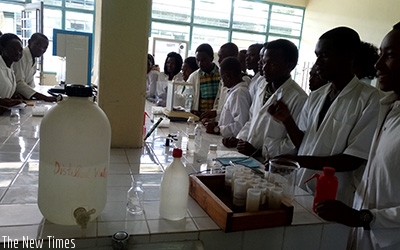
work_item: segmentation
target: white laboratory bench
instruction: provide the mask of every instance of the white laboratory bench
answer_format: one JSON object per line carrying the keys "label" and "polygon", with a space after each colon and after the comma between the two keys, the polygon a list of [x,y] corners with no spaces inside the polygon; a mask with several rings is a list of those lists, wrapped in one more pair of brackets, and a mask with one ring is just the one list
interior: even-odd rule
{"label": "white laboratory bench", "polygon": [[[0,235],[0,249],[10,249],[11,244],[23,248],[23,240],[32,239],[38,242],[43,239],[43,249],[57,249],[50,245],[57,238],[59,244],[74,241],[74,249],[111,249],[111,236],[117,231],[123,230],[130,234],[129,249],[216,249],[249,250],[263,249],[276,250],[310,250],[317,249],[330,250],[345,249],[349,228],[338,224],[326,222],[317,216],[312,210],[313,197],[298,188],[295,196],[293,222],[290,226],[224,233],[195,201],[190,196],[186,218],[179,221],[169,221],[160,218],[158,213],[160,182],[163,170],[172,159],[172,147],[164,147],[165,136],[176,131],[185,131],[186,123],[170,123],[168,128],[158,128],[147,140],[142,149],[111,148],[107,195],[107,204],[100,216],[90,223],[84,232],[79,226],[66,226],[56,225],[44,219],[37,205],[39,152],[40,148],[39,131],[41,117],[33,117],[29,106],[21,111],[21,125],[10,125],[9,111],[0,116]],[[222,145],[220,136],[203,134],[202,149],[193,156],[184,156],[188,173],[199,172],[201,164],[206,162],[205,158],[210,143],[217,143],[220,156],[230,151]],[[144,192],[144,214],[135,216],[126,212],[126,193],[130,186],[132,179],[142,180]],[[150,119],[147,119],[147,128],[151,127]]]}

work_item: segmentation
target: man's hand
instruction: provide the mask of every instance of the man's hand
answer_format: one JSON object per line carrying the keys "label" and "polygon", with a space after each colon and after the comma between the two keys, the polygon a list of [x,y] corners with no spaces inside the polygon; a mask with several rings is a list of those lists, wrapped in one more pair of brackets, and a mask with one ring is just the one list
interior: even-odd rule
{"label": "man's hand", "polygon": [[249,142],[241,140],[239,140],[237,144],[237,151],[241,153],[249,156],[254,154],[257,150],[257,149],[252,146]]}
{"label": "man's hand", "polygon": [[216,110],[209,110],[211,111],[207,111],[203,113],[202,113],[200,117],[201,119],[206,118],[211,119],[209,118],[214,118],[218,115],[217,114]]}
{"label": "man's hand", "polygon": [[340,223],[350,227],[357,227],[361,226],[359,219],[359,211],[352,208],[339,201],[335,200],[328,200],[318,203],[316,207],[317,213],[320,217],[328,221],[332,221]]}
{"label": "man's hand", "polygon": [[287,106],[283,101],[279,100],[273,104],[269,106],[268,111],[273,117],[279,121],[284,122],[291,116],[290,112]]}
{"label": "man's hand", "polygon": [[214,128],[219,124],[216,122],[207,122],[203,123],[206,128],[206,133],[213,134],[217,134],[214,132]]}
{"label": "man's hand", "polygon": [[237,146],[239,139],[238,139],[234,137],[231,137],[227,138],[223,138],[222,141],[223,145],[228,148],[232,148]]}

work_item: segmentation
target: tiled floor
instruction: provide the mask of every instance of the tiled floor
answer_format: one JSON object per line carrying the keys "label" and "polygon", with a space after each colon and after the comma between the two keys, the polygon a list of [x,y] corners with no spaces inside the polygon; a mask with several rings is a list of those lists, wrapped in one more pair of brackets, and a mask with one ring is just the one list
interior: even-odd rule
{"label": "tiled floor", "polygon": [[[54,224],[44,219],[37,205],[39,158],[39,129],[41,118],[31,116],[30,108],[28,107],[21,111],[21,126],[11,126],[7,112],[0,117],[0,235],[0,247],[7,248],[10,240],[22,241],[28,237],[32,239],[75,239],[77,249],[100,249],[111,246],[110,236],[117,231],[122,230],[128,232],[131,236],[130,243],[133,249],[164,249],[161,245],[181,247],[172,249],[207,249],[215,249],[220,246],[225,250],[228,245],[234,249],[251,249],[243,245],[247,241],[252,241],[255,250],[258,243],[254,243],[255,238],[248,235],[244,232],[225,234],[193,199],[189,197],[188,211],[185,219],[178,221],[169,221],[160,219],[158,211],[159,197],[159,188],[163,170],[172,159],[171,152],[172,148],[164,148],[165,136],[176,131],[184,131],[186,123],[170,123],[168,128],[159,128],[147,139],[147,143],[142,149],[111,149],[107,193],[107,203],[102,213],[83,230],[78,226],[63,226]],[[263,235],[267,232],[276,232],[278,237],[272,237],[279,247],[270,249],[281,249],[283,239],[288,233],[301,240],[296,234],[297,230],[303,230],[302,226],[309,226],[311,231],[316,231],[315,236],[321,238],[322,230],[325,223],[311,212],[312,197],[304,192],[296,196],[293,226],[287,228],[258,230],[254,231],[254,235]],[[130,186],[133,179],[142,181],[145,193],[144,200],[144,214],[135,216],[126,212],[126,193]],[[202,148],[195,156],[184,156],[188,173],[193,173],[202,169],[202,164],[206,162],[206,152],[211,142],[217,143],[220,152],[227,149],[223,146],[219,137],[205,134],[203,138]],[[148,119],[148,128],[152,125]],[[221,241],[221,235],[226,239]],[[238,240],[239,244],[232,244]]]}

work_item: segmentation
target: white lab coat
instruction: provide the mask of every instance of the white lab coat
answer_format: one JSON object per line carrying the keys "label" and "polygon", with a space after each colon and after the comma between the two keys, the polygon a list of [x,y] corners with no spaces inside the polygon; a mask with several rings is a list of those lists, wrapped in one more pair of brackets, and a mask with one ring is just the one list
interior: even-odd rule
{"label": "white lab coat", "polygon": [[156,95],[157,91],[157,83],[159,76],[160,72],[154,69],[147,73],[146,82],[146,98],[149,98],[155,100]]}
{"label": "white lab coat", "polygon": [[[360,184],[355,195],[353,208],[358,209],[367,209],[371,211],[375,218],[370,225],[371,230],[363,230],[363,228],[355,228],[349,242],[353,243],[353,249],[360,249],[364,250],[375,249],[396,250],[400,249],[400,240],[399,236],[400,228],[400,196],[398,192],[400,191],[400,155],[399,151],[400,147],[400,101],[396,100],[397,96],[394,93],[381,99],[381,108],[379,114],[377,131],[375,133],[367,166]],[[388,111],[393,104],[392,111]]]}
{"label": "white lab coat", "polygon": [[251,98],[248,89],[248,83],[243,81],[239,83],[230,89],[229,89],[225,103],[222,109],[218,125],[220,128],[220,132],[223,137],[236,137],[240,130],[248,120],[249,116],[249,110],[251,103]]}
{"label": "white lab coat", "polygon": [[[299,128],[305,132],[298,154],[299,155],[326,156],[334,155],[343,153],[367,160],[372,139],[377,123],[377,115],[379,111],[379,103],[380,95],[377,89],[359,81],[355,76],[339,94],[331,105],[317,131],[317,127],[320,111],[330,90],[332,83],[329,83],[317,90],[311,93],[305,104],[300,117]],[[352,204],[354,193],[364,169],[364,165],[354,171],[335,173],[339,180],[339,186],[337,195],[337,199],[349,205]],[[301,187],[311,192],[315,192],[315,181],[311,181],[304,185],[304,181],[309,178],[318,171],[307,169],[300,169],[298,172],[298,182]]]}
{"label": "white lab coat", "polygon": [[[227,98],[228,88],[224,86],[222,79],[220,81],[218,90],[217,95],[214,102],[213,109],[214,110],[216,111],[217,116],[215,117],[215,121],[219,121],[221,113]],[[245,75],[242,77],[242,81],[246,83],[247,84],[249,84],[251,80],[249,76]]]}
{"label": "white lab coat", "polygon": [[[199,68],[190,75],[187,81],[187,82],[193,86],[193,91],[194,89],[192,109],[194,110],[198,110],[199,109],[200,91],[200,75],[205,73]],[[214,63],[214,67],[212,71],[214,74],[219,70],[218,65],[217,67]],[[217,95],[216,97],[218,97],[218,92]]]}
{"label": "white lab coat", "polygon": [[241,130],[236,138],[249,142],[254,148],[258,149],[262,148],[263,156],[266,159],[282,154],[291,153],[295,152],[295,147],[289,137],[285,127],[282,123],[274,119],[268,112],[268,107],[276,101],[278,92],[283,88],[282,99],[286,104],[291,112],[292,116],[296,119],[300,112],[307,97],[307,95],[295,81],[290,78],[280,87],[276,91],[267,101],[263,106],[263,103],[265,92],[267,85],[262,83],[259,87],[256,98],[252,104],[251,111],[251,115],[250,119]]}
{"label": "white lab coat", "polygon": [[37,69],[37,64],[36,59],[33,59],[29,47],[25,47],[23,50],[22,57],[18,62],[14,62],[12,66],[16,79],[16,93],[18,93],[25,97],[25,98],[29,99],[37,92],[34,90],[35,86],[34,77],[36,73]]}
{"label": "white lab coat", "polygon": [[254,100],[254,95],[255,97],[258,87],[259,81],[265,77],[261,76],[259,72],[257,72],[251,79],[251,81],[249,83],[249,91],[252,101]]}
{"label": "white lab coat", "polygon": [[7,67],[1,55],[0,56],[0,98],[10,98],[14,95],[16,88],[16,81],[14,73],[12,69]]}

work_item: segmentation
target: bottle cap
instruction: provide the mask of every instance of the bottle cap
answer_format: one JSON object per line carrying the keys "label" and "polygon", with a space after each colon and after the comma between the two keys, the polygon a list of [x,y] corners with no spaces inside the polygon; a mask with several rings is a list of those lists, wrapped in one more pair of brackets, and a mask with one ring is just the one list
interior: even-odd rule
{"label": "bottle cap", "polygon": [[65,89],[66,89],[66,93],[68,96],[77,97],[89,97],[93,96],[93,91],[91,87],[87,85],[72,84],[68,84]]}
{"label": "bottle cap", "polygon": [[216,151],[217,149],[217,145],[215,144],[210,144],[209,146],[209,150],[213,150]]}
{"label": "bottle cap", "polygon": [[329,176],[333,176],[335,173],[335,169],[331,167],[323,167],[323,171],[324,175]]}
{"label": "bottle cap", "polygon": [[182,150],[179,148],[174,148],[173,151],[172,156],[175,158],[181,158],[182,156]]}

